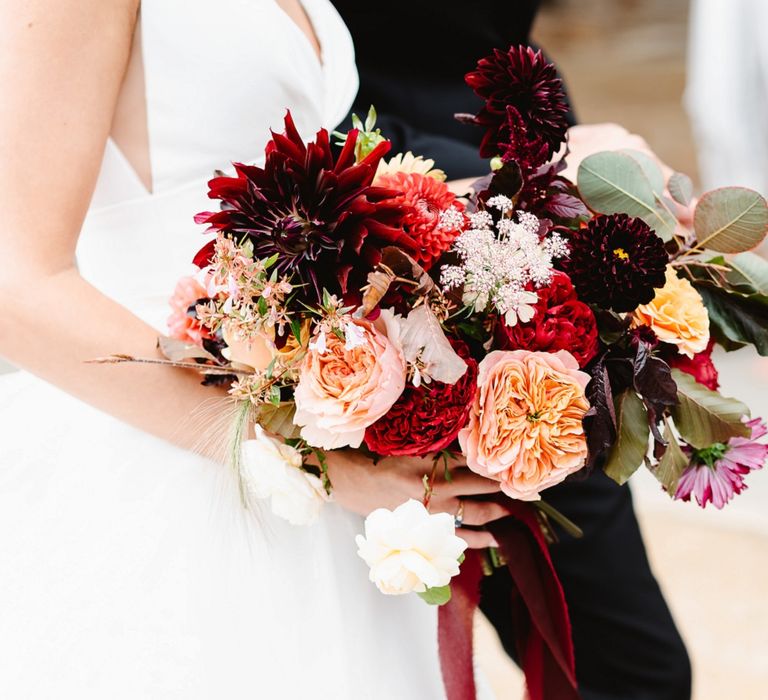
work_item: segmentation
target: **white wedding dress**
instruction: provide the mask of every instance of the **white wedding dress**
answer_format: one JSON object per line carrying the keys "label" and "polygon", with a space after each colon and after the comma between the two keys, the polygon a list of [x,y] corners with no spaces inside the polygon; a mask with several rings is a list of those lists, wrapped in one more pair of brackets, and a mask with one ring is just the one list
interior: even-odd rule
{"label": "white wedding dress", "polygon": [[[330,503],[315,526],[300,528],[242,509],[229,470],[125,425],[28,374],[20,372],[0,377],[0,699],[280,700],[438,700],[444,697],[436,644],[436,611],[415,596],[385,597],[367,579],[367,566],[357,557],[354,536],[362,530],[361,519]],[[115,144],[108,143],[96,193],[79,241],[78,262],[84,278],[162,331],[168,311],[167,298],[205,238],[191,217],[210,207],[205,184],[215,168],[226,168],[231,160],[258,161],[271,128],[280,131],[285,108],[290,108],[305,139],[322,126],[332,129],[348,111],[358,86],[352,43],[343,23],[327,0],[303,0],[323,51],[321,63],[305,34],[272,0],[144,0],[141,21],[153,192],[149,194]]]}

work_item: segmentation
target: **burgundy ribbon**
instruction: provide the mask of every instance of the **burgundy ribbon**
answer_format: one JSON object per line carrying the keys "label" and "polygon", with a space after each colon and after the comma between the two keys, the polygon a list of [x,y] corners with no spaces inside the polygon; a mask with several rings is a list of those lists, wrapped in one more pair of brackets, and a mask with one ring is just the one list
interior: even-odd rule
{"label": "burgundy ribbon", "polygon": [[[525,502],[507,500],[505,504],[511,515],[486,526],[496,540],[509,568],[513,584],[510,589],[518,653],[525,675],[530,700],[579,700],[569,617],[563,592],[550,558],[548,548],[533,506]],[[479,552],[471,551],[462,565],[460,575],[453,580],[451,601],[439,609],[439,647],[442,670],[448,700],[476,700],[473,661],[473,617],[480,600],[480,586],[483,575]]]}

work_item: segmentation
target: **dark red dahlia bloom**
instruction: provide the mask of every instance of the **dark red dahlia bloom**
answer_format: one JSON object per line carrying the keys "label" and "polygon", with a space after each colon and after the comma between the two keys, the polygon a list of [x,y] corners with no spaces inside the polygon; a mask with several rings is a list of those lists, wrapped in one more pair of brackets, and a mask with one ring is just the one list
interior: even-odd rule
{"label": "dark red dahlia bloom", "polygon": [[575,289],[567,275],[561,272],[555,272],[549,286],[536,290],[540,300],[536,303],[536,313],[531,321],[510,327],[502,322],[498,325],[496,333],[496,343],[502,350],[512,350],[523,349],[533,351],[555,352],[559,350],[568,350],[575,358],[581,367],[585,367],[598,352],[598,331],[594,315],[590,307],[578,300]]}
{"label": "dark red dahlia bloom", "polygon": [[696,354],[692,359],[675,351],[664,354],[664,358],[671,368],[676,368],[693,376],[696,381],[713,391],[717,390],[719,386],[719,375],[711,357],[715,340],[711,338],[705,350]]}
{"label": "dark red dahlia bloom", "polygon": [[557,75],[554,65],[546,60],[541,51],[520,45],[505,52],[497,49],[492,54],[480,60],[476,69],[465,76],[466,82],[486,103],[474,119],[475,123],[487,128],[479,150],[482,157],[501,155],[506,159],[518,161],[522,167],[535,167],[544,163],[557,151],[564,140],[568,125],[566,116],[568,112],[567,100],[561,79]]}
{"label": "dark red dahlia bloom", "polygon": [[562,262],[562,268],[569,276],[581,300],[618,312],[628,312],[634,310],[638,305],[650,302],[655,294],[654,289],[663,287],[665,283],[665,270],[669,259],[661,238],[641,219],[628,217],[625,213],[608,216],[596,216],[584,227],[572,232],[569,242],[570,252],[568,258]]}
{"label": "dark red dahlia bloom", "polygon": [[478,370],[478,364],[470,355],[468,347],[461,341],[451,340],[454,349],[467,363],[467,372],[453,385],[435,381],[415,387],[411,384],[407,385],[403,393],[387,414],[367,429],[365,435],[366,446],[374,453],[385,456],[426,456],[447,448],[455,439],[468,420],[470,407],[475,395]]}
{"label": "dark red dahlia bloom", "polygon": [[[285,119],[285,135],[275,134],[266,147],[266,160],[263,167],[235,164],[236,177],[218,177],[210,181],[209,197],[221,200],[221,212],[199,214],[196,220],[240,240],[245,238],[253,244],[254,256],[263,259],[278,254],[277,271],[291,277],[294,284],[305,283],[300,293],[310,302],[319,300],[323,289],[344,295],[356,292],[365,282],[366,275],[379,263],[382,247],[393,244],[413,253],[418,246],[402,229],[403,209],[395,200],[398,191],[373,186],[372,182],[379,162],[389,149],[389,143],[383,142],[360,163],[355,162],[356,131],[351,132],[338,159],[334,159],[327,130],[318,131],[315,142],[303,143],[289,112]],[[195,262],[205,264],[205,254],[202,250]]]}

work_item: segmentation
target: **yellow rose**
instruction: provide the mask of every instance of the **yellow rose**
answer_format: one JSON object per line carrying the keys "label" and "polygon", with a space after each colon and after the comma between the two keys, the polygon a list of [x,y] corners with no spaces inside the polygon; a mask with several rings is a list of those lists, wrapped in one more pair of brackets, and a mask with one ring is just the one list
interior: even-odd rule
{"label": "yellow rose", "polygon": [[709,341],[709,317],[701,297],[688,280],[678,277],[673,267],[667,267],[665,286],[657,291],[653,300],[649,303],[638,307],[632,314],[632,327],[646,325],[652,329],[660,341],[678,346],[678,352],[692,358],[695,354],[704,351]]}

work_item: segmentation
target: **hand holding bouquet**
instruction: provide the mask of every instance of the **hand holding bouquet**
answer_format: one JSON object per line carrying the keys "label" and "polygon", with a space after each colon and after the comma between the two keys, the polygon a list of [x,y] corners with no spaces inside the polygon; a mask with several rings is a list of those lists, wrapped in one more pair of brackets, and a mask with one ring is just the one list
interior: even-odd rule
{"label": "hand holding bouquet", "polygon": [[[423,499],[372,512],[356,542],[377,586],[388,595],[416,591],[432,603],[447,603],[466,545],[454,532],[454,514],[428,512],[436,476],[450,480],[455,459],[502,489],[488,500],[527,528],[529,548],[505,519],[489,524],[520,590],[544,597],[540,603],[562,611],[564,603],[546,552],[545,537],[550,537],[544,491],[582,469],[601,468],[620,484],[645,464],[672,497],[721,507],[745,487],[744,475],[763,466],[768,447],[758,442],[767,428],[741,401],[720,395],[711,353],[715,342],[730,350],[749,344],[768,355],[768,263],[748,251],[764,240],[768,226],[768,206],[759,194],[739,187],[705,193],[693,208],[691,180],[675,172],[669,178],[646,152],[628,149],[594,153],[580,161],[576,183],[564,176],[568,156],[565,94],[553,66],[530,48],[514,47],[482,59],[466,81],[485,102],[478,114],[459,117],[485,130],[480,154],[491,159],[491,174],[476,183],[471,198],[454,196],[432,161],[407,153],[385,160],[388,144],[375,127],[375,113],[342,138],[337,155],[325,130],[305,144],[287,115],[284,133],[271,135],[263,166],[236,164],[234,175],[211,180],[209,197],[220,201],[220,210],[197,215],[216,235],[195,257],[198,272],[177,286],[170,325],[175,341],[162,341],[173,363],[201,371],[208,383],[225,383],[240,406],[238,437],[256,423],[256,437],[234,444],[233,459],[246,497],[269,499],[274,512],[298,524],[309,522],[333,494],[326,455],[332,450],[361,449],[376,459],[425,457]],[[563,671],[561,698],[576,697],[564,611],[559,619],[561,654],[534,616],[527,643],[546,647]],[[476,560],[472,560],[459,590],[476,604]],[[533,698],[544,692],[529,678]]]}

